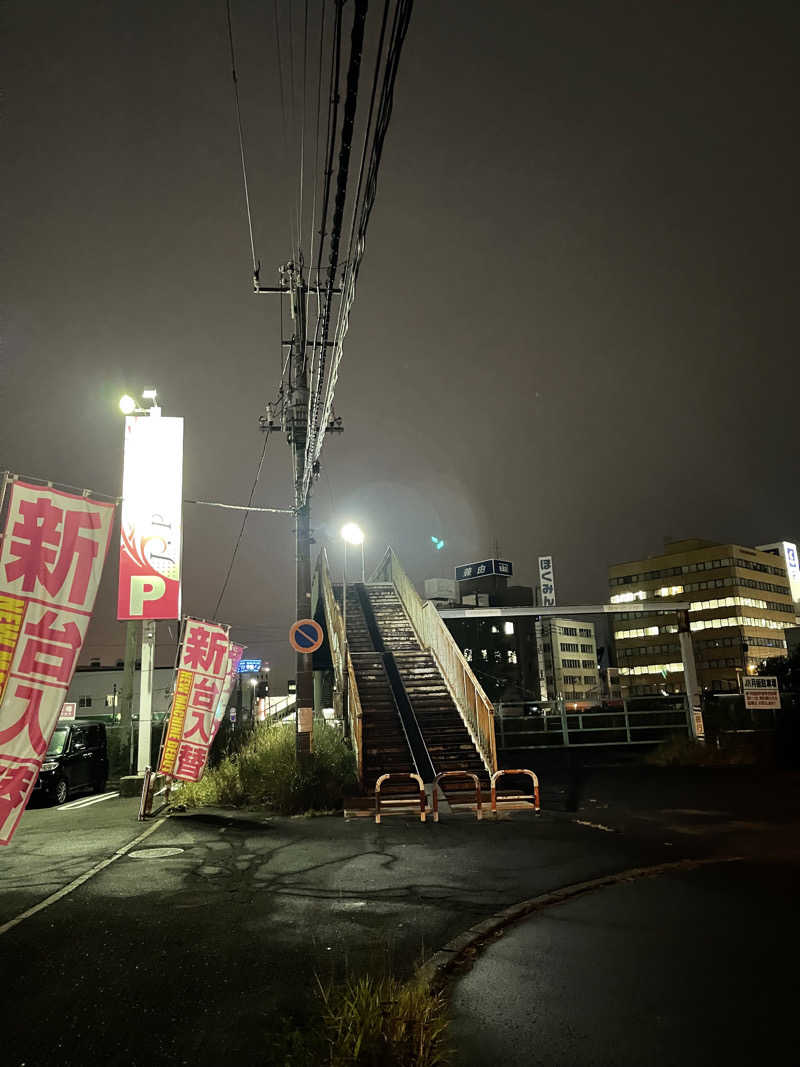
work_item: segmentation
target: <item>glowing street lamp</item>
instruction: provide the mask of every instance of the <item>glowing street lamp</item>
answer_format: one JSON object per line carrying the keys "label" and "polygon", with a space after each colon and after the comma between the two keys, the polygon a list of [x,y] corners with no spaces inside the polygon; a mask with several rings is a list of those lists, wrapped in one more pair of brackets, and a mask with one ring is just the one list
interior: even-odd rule
{"label": "glowing street lamp", "polygon": [[360,527],[354,523],[347,523],[341,529],[340,534],[345,542],[345,583],[347,576],[347,545],[360,546],[361,550],[362,572],[362,582],[365,582],[364,551],[364,534]]}

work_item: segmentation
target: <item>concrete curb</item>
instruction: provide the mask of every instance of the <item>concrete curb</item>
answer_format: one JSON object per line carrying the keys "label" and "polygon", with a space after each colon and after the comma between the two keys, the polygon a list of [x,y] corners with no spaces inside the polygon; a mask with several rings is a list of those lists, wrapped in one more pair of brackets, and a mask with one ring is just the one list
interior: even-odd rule
{"label": "concrete curb", "polygon": [[454,938],[418,969],[415,978],[436,988],[444,985],[452,972],[467,959],[468,955],[502,934],[509,925],[538,911],[605,887],[677,871],[685,871],[709,865],[742,861],[746,856],[725,856],[697,859],[685,859],[644,867],[632,868],[579,883],[575,883],[524,901],[497,912]]}

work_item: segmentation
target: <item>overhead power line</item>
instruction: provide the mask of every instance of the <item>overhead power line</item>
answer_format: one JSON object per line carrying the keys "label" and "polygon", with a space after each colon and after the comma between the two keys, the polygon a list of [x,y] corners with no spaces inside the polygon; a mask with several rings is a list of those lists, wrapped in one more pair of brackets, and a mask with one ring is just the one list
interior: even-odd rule
{"label": "overhead power line", "polygon": [[251,253],[253,272],[255,276],[258,272],[258,267],[255,250],[252,219],[248,185],[240,102],[237,68],[231,14],[231,1],[226,0],[227,20],[232,76],[239,143],[241,165]]}
{"label": "overhead power line", "polygon": [[[233,551],[226,575],[213,614],[213,618],[219,618],[219,609],[228,586],[229,581],[242,539],[250,512],[247,510],[244,515],[239,533]],[[264,436],[264,440],[254,480],[251,488],[248,505],[252,505],[253,500],[262,469],[267,448],[271,433],[267,431]]]}

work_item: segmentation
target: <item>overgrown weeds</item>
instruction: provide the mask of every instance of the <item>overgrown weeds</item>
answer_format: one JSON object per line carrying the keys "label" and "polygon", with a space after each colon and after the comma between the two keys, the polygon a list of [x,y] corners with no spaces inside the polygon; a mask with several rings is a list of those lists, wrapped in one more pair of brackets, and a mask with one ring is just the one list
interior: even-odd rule
{"label": "overgrown weeds", "polygon": [[714,741],[700,743],[686,736],[676,736],[664,742],[646,756],[646,763],[663,767],[720,767],[747,766],[759,762],[760,754],[750,742],[728,740],[719,744]]}
{"label": "overgrown weeds", "polygon": [[329,1067],[441,1067],[449,1061],[445,1040],[447,1027],[444,994],[433,990],[430,985],[418,979],[403,983],[392,977],[375,978],[369,976],[326,987],[319,983],[323,1007],[323,1027]]}
{"label": "overgrown weeds", "polygon": [[314,725],[312,753],[298,761],[295,751],[295,730],[292,724],[258,724],[237,753],[221,761],[217,767],[207,770],[200,782],[186,784],[180,791],[180,802],[189,807],[208,805],[237,806],[265,806],[280,814],[291,815],[313,810],[321,811],[341,809],[345,796],[358,786],[354,756],[338,730],[322,722]]}

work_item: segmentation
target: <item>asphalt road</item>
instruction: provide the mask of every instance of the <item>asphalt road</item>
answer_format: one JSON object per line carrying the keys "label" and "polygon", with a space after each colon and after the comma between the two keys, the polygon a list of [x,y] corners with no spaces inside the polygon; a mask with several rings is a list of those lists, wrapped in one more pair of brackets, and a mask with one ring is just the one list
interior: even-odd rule
{"label": "asphalt road", "polygon": [[[519,901],[573,883],[639,866],[692,857],[774,851],[787,841],[786,804],[772,795],[773,818],[766,809],[745,819],[749,806],[738,782],[726,793],[655,789],[661,806],[644,810],[645,788],[636,813],[609,805],[609,779],[591,781],[582,809],[478,823],[470,818],[423,824],[394,817],[377,826],[369,819],[235,817],[229,813],[177,816],[143,826],[136,821],[137,801],[114,798],[62,808],[35,808],[26,813],[12,845],[0,853],[0,926],[88,874],[78,887],[0,934],[0,970],[6,977],[0,1009],[4,1064],[155,1064],[283,1063],[269,1053],[274,1034],[303,1025],[315,1007],[316,981],[369,971],[409,975],[418,962],[488,915]],[[123,853],[145,829],[149,836]]]}
{"label": "asphalt road", "polygon": [[796,902],[800,871],[798,863],[735,862],[616,885],[555,906],[519,923],[479,954],[471,970],[453,986],[451,1037],[460,1062],[476,1067],[534,1067],[566,1064],[575,1067],[740,1064],[791,1062],[796,1056],[798,987],[795,970],[800,944]]}

